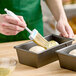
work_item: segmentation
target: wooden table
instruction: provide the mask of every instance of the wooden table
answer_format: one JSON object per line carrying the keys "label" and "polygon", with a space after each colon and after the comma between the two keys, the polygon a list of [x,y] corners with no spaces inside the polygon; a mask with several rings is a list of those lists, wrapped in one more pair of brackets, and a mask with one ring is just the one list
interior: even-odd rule
{"label": "wooden table", "polygon": [[[19,63],[18,63],[16,68],[12,75],[10,76],[76,76],[76,72],[75,72],[68,70],[60,68],[59,61],[54,61],[56,62],[51,63],[40,68],[36,68],[25,65],[23,65]],[[16,59],[17,60],[18,60],[17,56],[16,51],[13,47],[13,46],[21,44],[26,42],[28,41],[19,41],[17,42],[5,43],[1,43],[0,46],[0,58],[3,57],[12,57]],[[75,38],[76,40],[76,35]],[[74,43],[76,42],[75,40]]]}

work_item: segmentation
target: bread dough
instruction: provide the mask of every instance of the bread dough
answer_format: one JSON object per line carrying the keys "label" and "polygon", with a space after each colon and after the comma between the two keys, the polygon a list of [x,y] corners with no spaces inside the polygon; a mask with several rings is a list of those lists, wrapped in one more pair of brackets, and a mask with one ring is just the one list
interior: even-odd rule
{"label": "bread dough", "polygon": [[38,53],[44,52],[43,51],[46,49],[40,46],[35,46],[29,49],[29,51],[39,54]]}
{"label": "bread dough", "polygon": [[[34,46],[30,48],[29,51],[33,52],[38,54],[44,51],[45,49],[46,51],[46,49],[40,46]],[[59,43],[53,40],[52,40],[48,42],[50,43],[49,44],[48,48],[49,48],[59,45]]]}
{"label": "bread dough", "polygon": [[70,50],[69,54],[76,56],[76,49],[75,49],[71,51]]}
{"label": "bread dough", "polygon": [[59,43],[53,40],[49,41],[49,47],[47,48],[49,48],[59,45]]}

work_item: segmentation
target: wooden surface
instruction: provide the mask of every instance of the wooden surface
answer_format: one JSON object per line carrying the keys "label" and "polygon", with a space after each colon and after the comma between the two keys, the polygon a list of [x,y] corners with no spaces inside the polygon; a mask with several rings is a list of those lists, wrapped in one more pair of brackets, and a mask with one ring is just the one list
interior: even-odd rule
{"label": "wooden surface", "polygon": [[[21,65],[23,64],[18,63],[16,68],[12,75],[10,76],[76,76],[76,72],[75,72],[68,70],[60,68],[59,61],[55,61],[55,62],[49,64],[37,69],[38,68],[34,68],[26,65]],[[17,45],[27,42],[28,41],[21,41],[17,42],[5,43],[0,43],[0,58],[3,57],[12,57],[16,59],[17,60],[18,60],[16,52],[17,51],[13,48],[16,44]],[[75,38],[76,40],[76,35]],[[75,40],[74,43],[76,42]]]}

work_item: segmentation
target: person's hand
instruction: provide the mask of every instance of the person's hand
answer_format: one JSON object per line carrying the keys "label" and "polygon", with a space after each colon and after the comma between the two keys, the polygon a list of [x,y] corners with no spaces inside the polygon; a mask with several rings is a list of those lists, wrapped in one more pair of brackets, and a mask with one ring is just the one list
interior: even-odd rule
{"label": "person's hand", "polygon": [[57,26],[56,26],[58,30],[59,31],[61,36],[71,38],[75,37],[74,36],[74,34],[72,29],[69,24],[67,20],[63,18],[62,20],[62,18],[57,22]]}
{"label": "person's hand", "polygon": [[6,35],[15,35],[24,30],[26,26],[26,24],[22,16],[18,16],[20,20],[17,20],[14,18],[5,14],[1,15],[0,16],[0,33]]}

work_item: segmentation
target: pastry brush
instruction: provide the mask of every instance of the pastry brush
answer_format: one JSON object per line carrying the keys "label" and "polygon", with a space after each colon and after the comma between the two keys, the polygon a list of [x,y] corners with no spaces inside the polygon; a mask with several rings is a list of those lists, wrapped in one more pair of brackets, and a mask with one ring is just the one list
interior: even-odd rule
{"label": "pastry brush", "polygon": [[[35,28],[32,32],[28,27],[24,28],[30,33],[29,39],[33,40],[35,43],[47,49],[49,44],[49,42],[38,32]],[[6,9],[4,9],[6,13],[10,16],[11,16],[16,19],[19,20],[20,20],[13,12],[5,8]]]}

